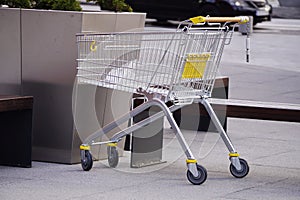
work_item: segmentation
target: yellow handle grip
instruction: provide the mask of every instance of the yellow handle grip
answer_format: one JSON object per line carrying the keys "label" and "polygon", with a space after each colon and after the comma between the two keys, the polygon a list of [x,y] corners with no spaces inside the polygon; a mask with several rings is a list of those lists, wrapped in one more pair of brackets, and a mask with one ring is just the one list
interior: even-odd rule
{"label": "yellow handle grip", "polygon": [[249,17],[245,16],[235,17],[208,17],[198,16],[196,17],[191,18],[188,20],[192,21],[193,24],[204,23],[206,22],[211,23],[223,23],[228,22],[243,23],[247,23],[249,21]]}

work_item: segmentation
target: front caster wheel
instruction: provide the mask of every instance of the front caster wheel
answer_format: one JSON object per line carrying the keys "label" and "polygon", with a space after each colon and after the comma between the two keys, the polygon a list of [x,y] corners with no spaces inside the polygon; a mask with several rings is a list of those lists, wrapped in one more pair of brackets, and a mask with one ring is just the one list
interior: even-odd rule
{"label": "front caster wheel", "polygon": [[118,152],[115,146],[108,146],[107,149],[108,159],[108,163],[111,168],[115,168],[118,164],[119,160],[119,157]]}
{"label": "front caster wheel", "polygon": [[249,171],[249,167],[247,162],[246,161],[246,160],[239,158],[240,163],[241,167],[240,171],[239,169],[238,171],[231,162],[230,167],[230,171],[233,176],[237,178],[241,178],[245,177],[248,173]]}
{"label": "front caster wheel", "polygon": [[207,178],[207,173],[206,169],[202,166],[197,164],[197,167],[198,175],[196,178],[188,169],[187,172],[187,177],[190,182],[195,185],[199,185],[205,182]]}
{"label": "front caster wheel", "polygon": [[84,171],[88,171],[92,168],[93,164],[92,156],[90,152],[91,151],[85,150],[84,151],[84,158],[81,158],[81,164]]}

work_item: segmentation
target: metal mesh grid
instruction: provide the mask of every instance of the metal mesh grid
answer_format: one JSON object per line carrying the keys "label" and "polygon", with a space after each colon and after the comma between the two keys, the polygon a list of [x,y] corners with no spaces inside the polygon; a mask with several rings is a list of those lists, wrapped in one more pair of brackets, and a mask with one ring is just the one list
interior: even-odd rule
{"label": "metal mesh grid", "polygon": [[[127,33],[101,34],[77,35],[78,49],[78,73],[77,75],[79,83],[85,83],[135,93],[139,88],[148,93],[156,93],[165,96],[167,100],[175,100],[179,102],[185,99],[191,99],[206,95],[210,96],[211,91],[213,86],[226,37],[226,31],[216,30],[211,31],[205,30],[206,31],[149,32]],[[185,76],[188,67],[194,70],[194,74],[200,73],[199,69],[201,68],[201,75],[197,75]]]}

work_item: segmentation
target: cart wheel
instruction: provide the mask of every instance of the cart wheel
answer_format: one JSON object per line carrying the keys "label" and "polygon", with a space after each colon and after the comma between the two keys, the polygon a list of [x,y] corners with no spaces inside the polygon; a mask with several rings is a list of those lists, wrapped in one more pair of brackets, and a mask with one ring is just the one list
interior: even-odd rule
{"label": "cart wheel", "polygon": [[231,162],[230,167],[230,171],[233,176],[237,178],[241,178],[245,177],[248,173],[249,171],[249,167],[247,162],[246,161],[246,160],[239,158],[239,159],[241,166],[241,170],[237,170]]}
{"label": "cart wheel", "polygon": [[81,164],[84,171],[88,171],[92,168],[93,164],[93,161],[92,156],[90,152],[91,151],[85,150],[84,153],[85,156],[84,159],[81,159]]}
{"label": "cart wheel", "polygon": [[206,169],[202,166],[197,164],[197,169],[198,173],[199,173],[197,177],[194,177],[192,173],[188,170],[187,171],[187,177],[190,182],[195,185],[199,185],[205,182],[207,178],[207,173]]}
{"label": "cart wheel", "polygon": [[115,146],[108,146],[107,148],[108,158],[108,162],[110,167],[114,168],[118,165],[119,157],[118,152]]}

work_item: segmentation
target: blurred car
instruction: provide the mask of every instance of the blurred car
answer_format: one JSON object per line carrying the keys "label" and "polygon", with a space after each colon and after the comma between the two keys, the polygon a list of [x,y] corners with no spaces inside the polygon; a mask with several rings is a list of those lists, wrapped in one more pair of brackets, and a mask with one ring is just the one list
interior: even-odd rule
{"label": "blurred car", "polygon": [[270,4],[265,0],[124,0],[137,12],[147,12],[147,18],[151,18],[156,19],[159,21],[174,20],[184,20],[192,17],[201,15],[202,16],[242,16],[240,15],[249,16],[253,16],[253,22],[254,24],[265,21],[271,21],[271,16],[272,8]]}

